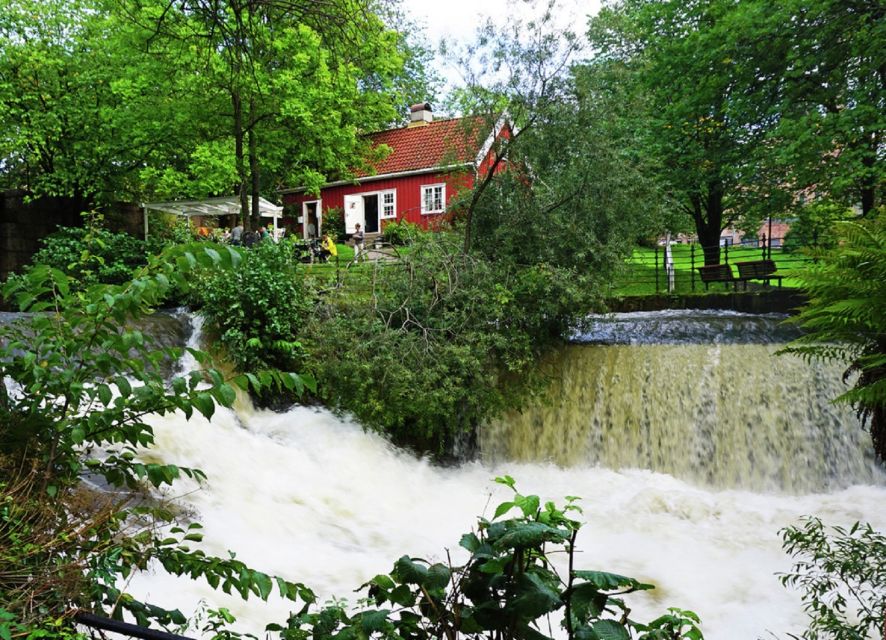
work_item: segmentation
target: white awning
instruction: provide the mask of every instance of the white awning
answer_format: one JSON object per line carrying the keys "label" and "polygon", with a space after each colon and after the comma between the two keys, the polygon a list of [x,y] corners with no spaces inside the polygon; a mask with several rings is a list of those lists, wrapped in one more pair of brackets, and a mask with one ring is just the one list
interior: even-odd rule
{"label": "white awning", "polygon": [[[234,195],[229,197],[219,197],[200,200],[185,200],[149,203],[143,203],[145,240],[148,238],[148,213],[151,209],[189,218],[195,216],[219,216],[240,214],[240,199]],[[261,217],[272,218],[275,237],[277,233],[277,219],[282,216],[283,206],[278,206],[262,198],[259,198],[259,213]]]}
{"label": "white awning", "polygon": [[[183,216],[218,216],[239,214],[240,210],[239,197],[220,197],[201,200],[184,200],[141,204],[145,210],[156,210]],[[283,207],[275,205],[263,198],[259,198],[259,208],[260,216],[265,217],[276,218],[282,215]]]}

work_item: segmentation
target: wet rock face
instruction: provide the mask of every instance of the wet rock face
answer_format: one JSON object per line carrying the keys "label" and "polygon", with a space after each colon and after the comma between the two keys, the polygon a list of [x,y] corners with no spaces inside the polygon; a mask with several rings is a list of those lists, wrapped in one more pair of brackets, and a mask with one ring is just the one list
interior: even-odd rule
{"label": "wet rock face", "polygon": [[157,341],[158,347],[184,347],[191,330],[187,314],[181,311],[175,311],[159,311],[136,322],[134,326]]}
{"label": "wet rock face", "polygon": [[[181,310],[163,310],[142,318],[133,324],[133,328],[138,329],[155,340],[157,348],[184,347],[191,331],[191,327],[188,314]],[[0,312],[0,329],[4,325],[16,322],[26,322],[30,314],[11,312]],[[162,372],[164,376],[170,376],[173,372],[177,363],[171,359],[163,363]]]}

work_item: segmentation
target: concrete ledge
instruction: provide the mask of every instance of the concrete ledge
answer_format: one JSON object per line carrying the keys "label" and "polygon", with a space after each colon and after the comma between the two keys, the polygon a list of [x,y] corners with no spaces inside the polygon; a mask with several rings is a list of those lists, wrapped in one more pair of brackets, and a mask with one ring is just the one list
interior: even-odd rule
{"label": "concrete ledge", "polygon": [[611,312],[655,311],[669,309],[714,309],[729,310],[748,313],[779,313],[796,314],[799,308],[809,300],[803,291],[795,289],[773,289],[766,291],[710,293],[702,295],[666,295],[629,297],[607,300]]}

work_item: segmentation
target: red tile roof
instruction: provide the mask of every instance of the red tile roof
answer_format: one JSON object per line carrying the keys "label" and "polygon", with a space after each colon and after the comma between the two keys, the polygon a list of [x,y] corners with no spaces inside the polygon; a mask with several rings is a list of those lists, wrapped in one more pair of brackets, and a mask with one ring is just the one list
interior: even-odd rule
{"label": "red tile roof", "polygon": [[456,118],[435,121],[423,126],[407,127],[379,132],[368,135],[374,146],[384,144],[391,148],[391,153],[374,165],[375,172],[357,172],[358,177],[413,171],[474,162],[484,143],[492,132],[485,132],[484,118]]}

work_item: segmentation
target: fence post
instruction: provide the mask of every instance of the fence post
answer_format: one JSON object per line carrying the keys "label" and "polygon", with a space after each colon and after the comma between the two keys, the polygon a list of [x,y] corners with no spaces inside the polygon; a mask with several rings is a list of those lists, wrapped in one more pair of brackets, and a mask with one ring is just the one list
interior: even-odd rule
{"label": "fence post", "polygon": [[695,243],[691,241],[690,246],[690,265],[691,269],[690,271],[691,289],[694,293],[695,289]]}
{"label": "fence post", "polygon": [[728,238],[724,244],[724,264],[728,265],[729,261],[729,245]]}
{"label": "fence post", "polygon": [[655,289],[657,295],[659,292],[659,247],[656,242],[654,257],[655,263]]}

